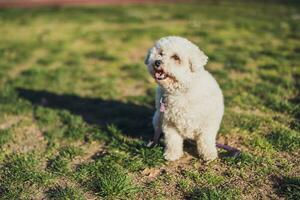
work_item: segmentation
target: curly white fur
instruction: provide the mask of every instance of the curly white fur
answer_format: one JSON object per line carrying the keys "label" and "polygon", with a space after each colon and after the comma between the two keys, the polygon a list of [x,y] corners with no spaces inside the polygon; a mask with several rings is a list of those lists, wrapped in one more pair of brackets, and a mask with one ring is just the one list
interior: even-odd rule
{"label": "curly white fur", "polygon": [[[186,39],[175,36],[170,36],[159,39],[149,51],[145,61],[149,72],[155,79],[158,84],[156,96],[156,111],[153,118],[153,124],[155,132],[154,137],[154,141],[158,139],[162,131],[165,136],[166,151],[164,155],[166,159],[171,161],[179,159],[183,154],[183,139],[196,139],[198,152],[205,160],[212,160],[217,158],[216,141],[216,137],[222,118],[224,111],[223,95],[216,81],[209,72],[204,69],[204,65],[207,63],[208,57],[195,45]],[[160,112],[160,102],[161,98],[165,102],[166,108],[164,112]],[[163,79],[157,79],[158,68],[160,73],[164,73],[167,77]],[[158,67],[154,64],[158,59],[162,64]]]}

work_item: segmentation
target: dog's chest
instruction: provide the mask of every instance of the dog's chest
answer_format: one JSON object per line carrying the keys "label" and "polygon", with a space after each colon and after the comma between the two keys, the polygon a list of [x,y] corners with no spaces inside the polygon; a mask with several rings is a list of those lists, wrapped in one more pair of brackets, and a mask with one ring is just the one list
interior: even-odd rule
{"label": "dog's chest", "polygon": [[172,97],[164,97],[163,101],[165,108],[163,115],[163,125],[170,125],[175,126],[184,137],[192,138],[193,136],[193,129],[195,128],[193,125],[195,120],[195,116],[193,116],[192,107],[190,103],[187,98],[181,97],[174,97],[170,96]]}

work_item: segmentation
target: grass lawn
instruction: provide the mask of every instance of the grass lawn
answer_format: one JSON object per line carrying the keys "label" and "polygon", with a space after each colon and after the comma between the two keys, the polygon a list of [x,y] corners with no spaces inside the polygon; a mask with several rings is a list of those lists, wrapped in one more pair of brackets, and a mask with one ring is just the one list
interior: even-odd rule
{"label": "grass lawn", "polygon": [[[208,4],[197,4],[105,6],[99,7],[14,9],[0,10],[0,199],[195,199],[300,199],[300,48],[300,5],[264,4],[257,3],[241,4],[232,3]],[[220,159],[207,164],[197,157],[195,144],[188,141],[184,157],[177,162],[166,162],[163,158],[163,144],[154,148],[148,148],[144,145],[152,136],[151,116],[153,112],[155,84],[147,72],[143,62],[147,49],[159,38],[168,35],[180,35],[188,38],[198,45],[210,57],[206,68],[214,75],[223,90],[226,105],[225,114],[217,141],[242,149],[242,154],[235,158],[226,156],[226,152],[220,151]]]}

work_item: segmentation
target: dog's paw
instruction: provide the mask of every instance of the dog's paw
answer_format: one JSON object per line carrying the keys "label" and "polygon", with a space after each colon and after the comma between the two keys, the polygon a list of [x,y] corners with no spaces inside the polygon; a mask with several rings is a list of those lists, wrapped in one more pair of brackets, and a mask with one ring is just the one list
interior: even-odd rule
{"label": "dog's paw", "polygon": [[179,159],[183,154],[183,153],[168,152],[165,152],[164,154],[164,158],[169,161],[174,161]]}
{"label": "dog's paw", "polygon": [[203,158],[206,162],[210,162],[218,158],[218,153],[216,152],[209,152],[211,153],[207,153],[203,154]]}

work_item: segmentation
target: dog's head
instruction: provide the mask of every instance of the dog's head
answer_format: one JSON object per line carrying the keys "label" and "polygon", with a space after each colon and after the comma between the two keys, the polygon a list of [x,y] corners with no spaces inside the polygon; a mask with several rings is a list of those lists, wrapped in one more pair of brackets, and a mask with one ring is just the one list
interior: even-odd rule
{"label": "dog's head", "polygon": [[204,70],[204,66],[207,62],[208,58],[197,46],[188,40],[180,37],[174,36],[170,36],[162,38],[156,42],[154,46],[150,49],[146,57],[145,62],[147,66],[149,72],[153,77],[157,83],[167,90],[174,91],[183,89],[187,88],[190,80],[194,73],[198,73]]}

